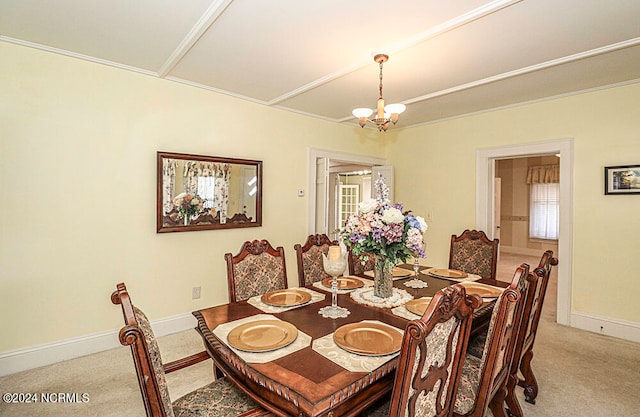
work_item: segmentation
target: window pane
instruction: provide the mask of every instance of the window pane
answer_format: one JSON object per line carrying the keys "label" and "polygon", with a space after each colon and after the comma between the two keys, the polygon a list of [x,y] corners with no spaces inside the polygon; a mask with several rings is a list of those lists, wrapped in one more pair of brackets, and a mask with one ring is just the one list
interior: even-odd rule
{"label": "window pane", "polygon": [[557,240],[559,233],[559,183],[553,183],[549,184],[531,184],[530,219],[530,237],[535,238]]}

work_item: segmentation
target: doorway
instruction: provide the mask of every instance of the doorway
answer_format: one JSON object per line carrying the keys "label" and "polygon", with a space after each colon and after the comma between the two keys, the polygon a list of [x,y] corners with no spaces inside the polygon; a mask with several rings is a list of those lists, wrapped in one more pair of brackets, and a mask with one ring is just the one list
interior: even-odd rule
{"label": "doorway", "polygon": [[496,161],[501,159],[518,158],[554,154],[560,154],[560,211],[558,249],[558,285],[556,321],[560,324],[571,326],[571,299],[573,224],[573,139],[569,138],[554,141],[478,149],[476,153],[476,228],[493,233],[495,223],[494,214],[494,205]]}
{"label": "doorway", "polygon": [[[331,238],[335,238],[331,233],[335,228],[337,212],[336,206],[337,198],[337,174],[342,173],[356,173],[360,171],[373,171],[386,163],[385,159],[361,155],[343,153],[311,148],[309,153],[308,200],[308,234],[325,233]],[[359,198],[362,198],[362,193],[359,193]],[[373,173],[367,175],[371,177]]]}

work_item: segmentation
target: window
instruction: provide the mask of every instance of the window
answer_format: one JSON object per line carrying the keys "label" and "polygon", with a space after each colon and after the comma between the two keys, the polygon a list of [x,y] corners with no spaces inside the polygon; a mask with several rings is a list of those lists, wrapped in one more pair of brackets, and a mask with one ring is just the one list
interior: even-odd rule
{"label": "window", "polygon": [[531,238],[557,240],[559,235],[559,206],[560,200],[559,187],[559,183],[533,183],[531,186],[529,234]]}
{"label": "window", "polygon": [[339,188],[338,215],[339,227],[343,227],[347,219],[352,214],[357,214],[357,208],[359,200],[359,185],[340,185]]}

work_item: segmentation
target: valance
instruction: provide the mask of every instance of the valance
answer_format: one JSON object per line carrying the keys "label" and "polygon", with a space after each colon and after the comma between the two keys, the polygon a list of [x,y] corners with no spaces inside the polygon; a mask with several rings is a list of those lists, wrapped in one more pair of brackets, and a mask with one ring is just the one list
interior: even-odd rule
{"label": "valance", "polygon": [[533,166],[528,168],[526,183],[528,184],[549,183],[559,183],[559,165],[545,165],[541,166]]}
{"label": "valance", "polygon": [[191,161],[186,161],[184,169],[184,177],[211,177],[222,178],[228,181],[230,172],[230,165],[228,164],[215,163],[211,162]]}

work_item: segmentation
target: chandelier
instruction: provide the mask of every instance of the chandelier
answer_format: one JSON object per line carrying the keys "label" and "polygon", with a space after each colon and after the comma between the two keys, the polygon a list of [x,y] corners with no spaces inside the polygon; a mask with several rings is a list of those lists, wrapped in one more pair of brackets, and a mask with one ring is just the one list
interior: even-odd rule
{"label": "chandelier", "polygon": [[362,128],[368,122],[372,123],[378,127],[379,131],[387,131],[390,122],[397,124],[399,114],[405,111],[406,107],[404,104],[390,104],[385,106],[382,94],[383,84],[383,63],[387,61],[389,57],[385,54],[378,54],[374,56],[374,61],[378,63],[380,69],[379,80],[379,98],[377,102],[377,110],[375,118],[368,119],[374,112],[374,110],[367,108],[357,108],[352,111],[352,114],[359,119],[359,123]]}

